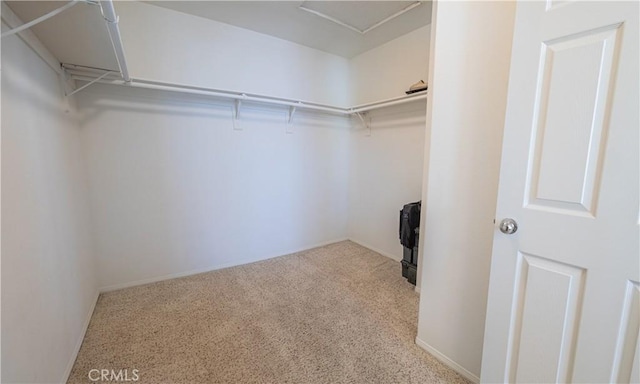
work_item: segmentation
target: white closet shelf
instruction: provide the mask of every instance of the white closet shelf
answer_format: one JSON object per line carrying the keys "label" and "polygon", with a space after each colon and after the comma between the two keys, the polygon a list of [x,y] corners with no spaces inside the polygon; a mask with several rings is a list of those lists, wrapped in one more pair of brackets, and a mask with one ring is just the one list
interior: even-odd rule
{"label": "white closet shelf", "polygon": [[63,68],[69,73],[72,79],[89,83],[78,89],[78,91],[94,83],[99,83],[123,86],[200,95],[235,100],[237,108],[244,101],[290,107],[290,115],[297,109],[313,110],[340,115],[346,115],[361,114],[372,110],[427,99],[427,91],[397,97],[349,107],[343,107],[313,102],[243,92],[197,86],[131,77],[129,81],[124,81],[119,72],[103,69],[90,68],[71,64],[62,64]]}
{"label": "white closet shelf", "polygon": [[[65,81],[69,78],[88,83],[65,94],[70,96],[83,90],[95,83],[101,83],[200,95],[230,99],[235,101],[235,119],[238,119],[241,103],[245,101],[289,107],[289,120],[290,124],[297,109],[313,110],[340,115],[356,115],[368,127],[363,117],[366,112],[377,109],[427,99],[427,90],[412,94],[350,107],[344,107],[279,97],[219,89],[130,77],[118,25],[119,19],[115,12],[112,0],[70,0],[63,6],[45,15],[27,23],[23,23],[3,1],[0,15],[13,29],[2,34],[3,37],[16,33],[58,73]],[[115,70],[94,68],[71,64],[64,64],[56,65],[57,61],[28,29],[38,23],[60,13],[81,2],[99,5],[113,46],[119,69]]]}

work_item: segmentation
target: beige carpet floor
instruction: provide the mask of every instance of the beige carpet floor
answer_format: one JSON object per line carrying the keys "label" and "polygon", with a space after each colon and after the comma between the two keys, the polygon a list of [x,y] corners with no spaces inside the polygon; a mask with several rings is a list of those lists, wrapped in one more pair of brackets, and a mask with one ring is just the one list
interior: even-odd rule
{"label": "beige carpet floor", "polygon": [[351,242],[347,241],[260,262],[101,294],[68,383],[87,383],[90,369],[128,370],[130,379],[134,368],[138,371],[139,383],[468,383],[463,378],[415,345],[418,299],[413,286],[401,278],[401,264]]}

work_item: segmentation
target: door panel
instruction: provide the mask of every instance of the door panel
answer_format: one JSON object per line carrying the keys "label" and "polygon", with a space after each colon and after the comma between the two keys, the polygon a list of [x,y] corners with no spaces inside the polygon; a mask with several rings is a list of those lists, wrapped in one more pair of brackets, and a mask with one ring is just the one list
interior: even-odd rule
{"label": "door panel", "polygon": [[[570,377],[575,351],[575,339],[578,327],[584,287],[584,269],[531,255],[520,254],[518,278],[515,295],[517,302],[514,306],[514,323],[511,350],[511,357],[509,378],[511,382],[531,381],[541,383],[546,383],[559,381],[564,382]],[[540,331],[550,336],[538,342]]]}
{"label": "door panel", "polygon": [[[540,57],[540,68],[537,82],[533,137],[535,148],[533,152],[532,170],[528,181],[530,194],[526,205],[531,208],[545,208],[560,213],[594,216],[602,161],[601,151],[605,132],[605,118],[609,113],[612,70],[618,67],[613,57],[617,46],[617,36],[620,23],[584,33],[543,42]],[[565,151],[568,146],[572,146],[572,151]]]}
{"label": "door panel", "polygon": [[509,217],[517,221],[520,227],[515,234],[508,235],[495,230],[481,376],[482,382],[640,382],[638,344],[638,331],[640,323],[640,219],[640,119],[638,109],[640,102],[638,2],[548,1],[520,1],[517,7],[496,221]]}
{"label": "door panel", "polygon": [[640,327],[640,283],[629,281],[627,284],[627,291],[625,303],[625,308],[620,328],[617,348],[618,352],[614,363],[614,371],[611,378],[611,382],[631,382],[632,378],[636,378],[640,377],[640,355],[639,351],[640,347],[639,333]]}

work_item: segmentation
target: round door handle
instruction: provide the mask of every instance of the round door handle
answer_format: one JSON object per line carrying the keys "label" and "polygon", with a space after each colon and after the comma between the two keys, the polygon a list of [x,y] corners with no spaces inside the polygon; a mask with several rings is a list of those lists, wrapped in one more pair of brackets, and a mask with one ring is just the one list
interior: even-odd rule
{"label": "round door handle", "polygon": [[514,219],[508,218],[504,218],[500,223],[499,228],[502,233],[507,234],[511,234],[515,233],[518,229],[518,227],[517,223]]}

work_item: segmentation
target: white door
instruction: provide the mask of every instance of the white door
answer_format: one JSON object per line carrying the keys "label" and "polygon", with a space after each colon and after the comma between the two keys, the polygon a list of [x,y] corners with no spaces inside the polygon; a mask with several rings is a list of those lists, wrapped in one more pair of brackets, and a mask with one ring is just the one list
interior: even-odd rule
{"label": "white door", "polygon": [[[543,2],[520,1],[517,6],[496,224],[487,313],[481,377],[482,382],[640,382],[638,340],[640,317],[640,230],[639,187],[640,159],[638,2],[549,1]],[[501,233],[498,226],[504,218],[513,218],[519,227],[514,234]]]}

